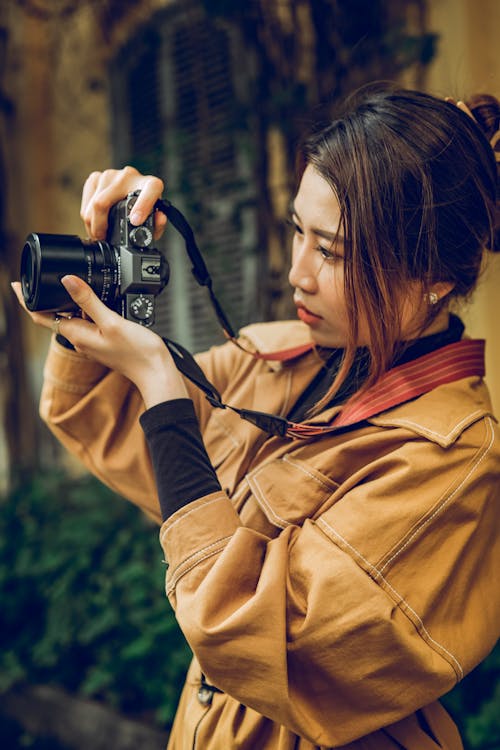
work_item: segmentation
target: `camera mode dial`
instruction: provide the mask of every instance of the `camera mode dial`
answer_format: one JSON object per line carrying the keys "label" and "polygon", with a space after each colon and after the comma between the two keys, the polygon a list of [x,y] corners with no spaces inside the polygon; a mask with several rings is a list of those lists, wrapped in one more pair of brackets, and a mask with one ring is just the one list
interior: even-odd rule
{"label": "camera mode dial", "polygon": [[146,323],[152,318],[154,311],[153,303],[151,299],[143,295],[139,295],[130,303],[129,308],[134,318],[139,322]]}
{"label": "camera mode dial", "polygon": [[153,239],[153,235],[151,229],[145,225],[141,225],[136,227],[132,227],[129,232],[129,239],[134,246],[142,248],[147,247],[151,244]]}

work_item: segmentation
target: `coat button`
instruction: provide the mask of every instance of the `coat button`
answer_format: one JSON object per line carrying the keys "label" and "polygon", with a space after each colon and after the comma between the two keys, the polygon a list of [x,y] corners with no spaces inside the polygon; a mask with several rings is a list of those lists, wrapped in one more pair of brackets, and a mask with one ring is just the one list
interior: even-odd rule
{"label": "coat button", "polygon": [[213,691],[210,689],[202,685],[198,690],[197,696],[200,704],[204,706],[208,706],[211,704],[213,696]]}

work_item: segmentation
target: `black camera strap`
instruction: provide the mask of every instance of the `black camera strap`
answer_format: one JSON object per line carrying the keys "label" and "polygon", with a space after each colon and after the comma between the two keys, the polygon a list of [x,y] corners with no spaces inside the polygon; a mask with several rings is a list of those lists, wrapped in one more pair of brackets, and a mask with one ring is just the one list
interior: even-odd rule
{"label": "black camera strap", "polygon": [[259,428],[273,435],[284,437],[292,425],[289,421],[281,417],[262,412],[234,407],[224,403],[219,393],[211,382],[207,378],[191,353],[178,343],[163,337],[164,342],[170,353],[178,370],[189,380],[204,392],[207,399],[212,406],[224,409],[228,408],[238,414],[243,419],[250,422]]}
{"label": "black camera strap", "polygon": [[207,288],[213,308],[225,334],[230,339],[235,339],[235,333],[230,323],[214,293],[213,289],[212,280],[200,251],[198,247],[191,227],[181,212],[168,201],[159,199],[155,204],[155,208],[163,212],[177,231],[179,232],[185,241],[186,249],[192,264],[192,273],[198,284]]}

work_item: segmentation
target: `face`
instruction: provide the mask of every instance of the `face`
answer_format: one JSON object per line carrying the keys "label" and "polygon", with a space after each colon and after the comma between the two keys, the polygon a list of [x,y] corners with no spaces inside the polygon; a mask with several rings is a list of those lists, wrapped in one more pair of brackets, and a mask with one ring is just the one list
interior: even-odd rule
{"label": "face", "polygon": [[[304,172],[292,209],[292,221],[294,228],[292,251],[292,263],[288,279],[294,290],[294,299],[298,316],[310,329],[312,339],[317,345],[332,348],[343,348],[347,345],[349,328],[348,324],[350,312],[344,290],[344,229],[341,225],[341,213],[338,201],[330,185],[312,166],[308,165]],[[407,340],[444,329],[448,324],[448,314],[445,309],[424,329],[428,303],[425,299],[422,283],[408,280],[403,291],[394,291],[394,306],[398,307],[402,338]],[[363,315],[358,304],[358,347],[369,343],[369,323]],[[449,292],[453,285],[438,282],[432,288],[440,297]]]}
{"label": "face", "polygon": [[309,326],[313,340],[320,346],[332,347],[343,347],[347,343],[348,313],[344,290],[344,242],[339,203],[331,187],[312,166],[308,165],[304,172],[293,206],[292,217],[294,228],[292,251],[292,263],[289,275],[290,284],[294,287],[294,300],[299,318]]}

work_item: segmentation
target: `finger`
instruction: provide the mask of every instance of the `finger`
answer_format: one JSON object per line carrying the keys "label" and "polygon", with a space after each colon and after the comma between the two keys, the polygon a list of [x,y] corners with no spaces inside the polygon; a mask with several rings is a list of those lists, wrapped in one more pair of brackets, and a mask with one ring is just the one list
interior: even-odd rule
{"label": "finger", "polygon": [[91,173],[85,182],[82,192],[82,196],[80,210],[80,215],[85,225],[88,235],[90,230],[90,222],[88,218],[88,207],[94,194],[96,192],[99,182],[102,173],[97,171]]}
{"label": "finger", "polygon": [[[81,213],[88,235],[92,239],[101,240],[105,239],[108,227],[108,217],[111,207],[124,198],[129,193],[136,190],[141,191],[130,217],[131,223],[137,225],[143,223],[153,210],[156,202],[163,192],[164,186],[162,180],[151,175],[143,175],[134,168],[127,166],[120,170],[109,169],[102,172],[93,172],[87,179],[82,192]],[[164,229],[166,223],[164,219],[159,219],[155,224],[155,237],[160,236]]]}
{"label": "finger", "polygon": [[148,175],[143,175],[134,168],[127,166],[120,170],[107,170],[100,174],[97,185],[87,205],[85,212],[85,220],[90,238],[101,240],[105,239],[108,226],[108,218],[111,207],[127,196],[127,194],[136,190],[141,191],[130,217],[131,222],[136,225],[143,223],[152,211],[163,190],[163,182],[158,178]]}
{"label": "finger", "polygon": [[155,240],[159,239],[162,235],[166,227],[167,223],[167,218],[165,214],[160,211],[156,211],[154,215],[154,238]]}
{"label": "finger", "polygon": [[35,324],[48,329],[53,329],[54,321],[56,317],[62,317],[54,315],[54,313],[34,312],[29,311],[26,306],[22,290],[21,282],[12,282],[11,286],[21,306],[27,313]]}
{"label": "finger", "polygon": [[451,97],[445,97],[445,102],[452,104],[466,114],[475,121],[477,120],[471,110],[466,103],[460,100],[458,101]]}
{"label": "finger", "polygon": [[68,293],[82,311],[100,328],[110,325],[114,319],[119,316],[111,310],[96,296],[91,287],[78,277],[73,275],[66,275],[60,280]]}
{"label": "finger", "polygon": [[11,282],[11,286],[19,302],[24,309],[27,310],[25,303],[24,298],[22,291],[22,287],[20,281],[15,281],[17,282]]}
{"label": "finger", "polygon": [[132,224],[137,225],[143,223],[152,212],[156,202],[162,195],[164,188],[164,182],[159,178],[151,175],[141,176],[136,189],[141,190],[130,216],[130,220]]}
{"label": "finger", "polygon": [[84,320],[78,316],[74,317],[55,314],[50,324],[50,328],[52,332],[62,336],[71,342],[77,351],[82,352],[85,348],[85,343],[88,345],[90,341],[94,346],[99,342],[99,331],[97,326],[89,320]]}
{"label": "finger", "polygon": [[34,313],[27,309],[22,290],[22,286],[20,282],[12,282],[11,286],[20,304],[27,313],[28,313],[35,323],[49,327],[54,317],[53,313]]}
{"label": "finger", "polygon": [[[105,240],[107,232],[109,212],[112,206],[125,197],[130,188],[124,183],[124,170],[106,170],[100,173],[94,186],[89,185],[89,193],[93,188],[93,192],[89,195],[83,216],[89,238],[97,240]],[[137,173],[131,167],[130,172]],[[135,174],[131,174],[131,178],[135,178]]]}

